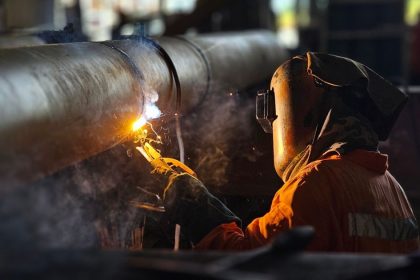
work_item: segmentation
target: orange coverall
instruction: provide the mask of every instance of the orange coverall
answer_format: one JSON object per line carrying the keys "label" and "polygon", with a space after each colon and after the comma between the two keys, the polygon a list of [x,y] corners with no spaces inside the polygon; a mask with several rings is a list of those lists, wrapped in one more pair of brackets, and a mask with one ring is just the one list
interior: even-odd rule
{"label": "orange coverall", "polygon": [[286,182],[283,187],[278,190],[273,199],[270,211],[262,217],[253,220],[243,232],[234,222],[216,227],[197,244],[196,249],[239,250],[255,248],[269,243],[272,238],[281,232],[290,228],[302,225],[310,225],[314,227],[316,232],[314,239],[307,249],[312,251],[367,252],[407,253],[417,250],[419,246],[417,223],[412,210],[403,190],[399,184],[387,170],[387,156],[379,153],[362,150],[356,150],[342,156],[336,154],[330,155],[310,163],[301,170],[298,175]]}

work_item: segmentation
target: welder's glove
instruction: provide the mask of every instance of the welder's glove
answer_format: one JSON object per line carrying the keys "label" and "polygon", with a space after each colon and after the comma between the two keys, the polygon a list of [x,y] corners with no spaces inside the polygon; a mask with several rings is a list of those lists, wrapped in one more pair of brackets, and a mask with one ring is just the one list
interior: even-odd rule
{"label": "welder's glove", "polygon": [[163,198],[167,216],[169,220],[182,226],[182,232],[186,233],[191,242],[195,244],[199,242],[203,237],[218,225],[234,221],[241,227],[241,220],[233,213],[217,198],[210,193],[201,181],[186,173],[180,175],[172,176],[164,192]]}

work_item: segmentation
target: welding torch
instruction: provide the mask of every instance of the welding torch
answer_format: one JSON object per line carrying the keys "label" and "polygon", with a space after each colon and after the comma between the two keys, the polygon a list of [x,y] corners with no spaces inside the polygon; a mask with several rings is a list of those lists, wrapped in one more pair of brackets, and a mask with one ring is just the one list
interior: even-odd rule
{"label": "welding torch", "polygon": [[[190,168],[181,162],[175,159],[171,158],[162,157],[159,151],[154,148],[150,143],[146,142],[140,146],[136,146],[136,150],[140,152],[147,161],[152,165],[153,169],[152,173],[156,173],[168,176],[170,178],[172,178],[186,173],[196,178],[196,173]],[[151,194],[157,199],[157,203],[142,202],[134,201],[131,202],[135,207],[156,212],[165,212],[161,198],[158,194],[151,193],[147,191],[140,187],[138,187],[140,190],[149,195]]]}
{"label": "welding torch", "polygon": [[143,145],[136,148],[154,168],[153,172],[169,175],[169,181],[164,191],[164,198],[160,201],[162,206],[151,205],[143,203],[138,203],[136,207],[159,212],[166,212],[168,220],[175,224],[174,250],[178,250],[180,245],[180,232],[182,227],[187,237],[193,244],[197,244],[204,236],[218,225],[232,222],[236,222],[240,226],[242,221],[232,212],[216,197],[211,194],[200,180],[198,180],[194,171],[181,162],[172,158],[165,158],[148,142],[143,142]]}
{"label": "welding torch", "polygon": [[179,175],[183,173],[187,173],[193,177],[197,177],[196,173],[193,170],[183,163],[173,158],[162,157],[160,153],[149,143],[146,142],[144,145],[136,147],[136,148],[152,166],[155,169],[151,172],[170,176]]}

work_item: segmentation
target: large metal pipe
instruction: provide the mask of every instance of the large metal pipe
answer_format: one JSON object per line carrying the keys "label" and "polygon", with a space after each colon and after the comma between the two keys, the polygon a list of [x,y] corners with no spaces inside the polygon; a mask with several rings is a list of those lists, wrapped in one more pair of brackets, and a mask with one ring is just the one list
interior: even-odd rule
{"label": "large metal pipe", "polygon": [[[0,183],[2,187],[20,185],[54,172],[68,165],[103,151],[123,141],[130,135],[130,127],[135,118],[141,114],[145,100],[154,90],[159,96],[158,106],[167,113],[174,112],[176,99],[172,73],[156,46],[145,40],[123,40],[100,43],[75,43],[0,50]],[[250,32],[192,37],[161,38],[157,40],[173,61],[180,80],[182,93],[181,114],[195,107],[205,95],[228,87],[241,89],[268,78],[279,64],[286,58],[286,52],[280,47],[272,33],[264,32]]]}

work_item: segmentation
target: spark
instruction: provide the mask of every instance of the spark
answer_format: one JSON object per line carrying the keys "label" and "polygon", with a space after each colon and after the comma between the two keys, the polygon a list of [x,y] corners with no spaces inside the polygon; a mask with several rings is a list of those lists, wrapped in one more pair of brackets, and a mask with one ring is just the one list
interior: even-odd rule
{"label": "spark", "polygon": [[162,138],[155,130],[152,123],[148,121],[154,119],[161,117],[161,112],[158,107],[154,104],[149,103],[145,106],[144,110],[144,114],[140,116],[137,120],[134,121],[132,125],[133,137],[133,142],[138,144],[142,146],[146,143],[151,143],[162,144]]}
{"label": "spark", "polygon": [[141,128],[147,123],[149,123],[146,121],[158,118],[163,114],[155,104],[149,103],[144,106],[144,114],[142,115],[134,122],[132,127],[133,131],[137,131]]}
{"label": "spark", "polygon": [[[146,104],[145,107],[144,114],[139,117],[133,124],[131,129],[135,132],[139,130],[145,125],[148,123],[148,120],[159,118],[162,114],[158,107],[154,104]],[[147,129],[145,132],[147,133]]]}
{"label": "spark", "polygon": [[132,128],[132,129],[134,132],[137,131],[147,123],[147,121],[145,117],[141,116],[133,123]]}

